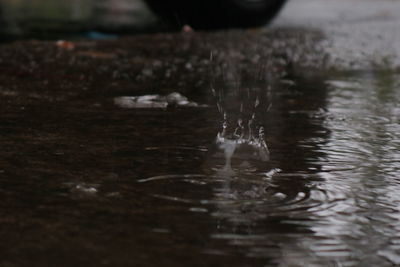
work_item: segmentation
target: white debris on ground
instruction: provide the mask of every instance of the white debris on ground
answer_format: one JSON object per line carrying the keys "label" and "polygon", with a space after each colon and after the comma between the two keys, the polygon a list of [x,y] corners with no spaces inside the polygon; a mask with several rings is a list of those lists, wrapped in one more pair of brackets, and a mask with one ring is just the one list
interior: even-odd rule
{"label": "white debris on ground", "polygon": [[85,198],[97,196],[99,185],[100,184],[96,184],[81,182],[76,183],[74,182],[67,182],[62,185],[71,193],[73,197],[80,198]]}
{"label": "white debris on ground", "polygon": [[83,184],[77,184],[72,190],[80,193],[91,194],[96,194],[98,190],[97,189],[96,187],[89,185],[85,184],[81,183]]}
{"label": "white debris on ground", "polygon": [[184,107],[207,107],[207,105],[201,104],[188,100],[188,98],[178,92],[174,92],[164,96],[156,94],[139,96],[122,96],[114,98],[114,104],[122,108],[132,109],[139,108],[166,108],[171,106]]}
{"label": "white debris on ground", "polygon": [[143,96],[123,96],[114,98],[114,103],[118,106],[122,108],[165,108],[169,105],[166,101],[162,100],[160,95],[145,95]]}

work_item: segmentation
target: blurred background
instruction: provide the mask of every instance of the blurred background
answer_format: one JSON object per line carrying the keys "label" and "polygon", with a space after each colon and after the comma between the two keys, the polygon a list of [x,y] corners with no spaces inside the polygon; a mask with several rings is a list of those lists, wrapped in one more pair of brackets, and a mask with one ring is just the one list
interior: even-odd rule
{"label": "blurred background", "polygon": [[[294,28],[300,35],[308,31],[317,30],[325,36],[326,40],[322,45],[336,65],[346,68],[353,68],[354,63],[359,68],[367,68],[371,62],[380,65],[389,65],[389,68],[400,66],[399,56],[400,52],[400,1],[386,0],[340,0],[334,1],[318,0],[234,0],[217,2],[209,1],[186,2],[181,0],[160,1],[156,0],[76,0],[66,1],[44,0],[1,0],[0,5],[0,40],[27,39],[78,39],[82,38],[99,39],[112,39],[121,35],[170,31],[180,31],[185,24],[189,25],[195,30],[243,27],[248,28],[267,25],[273,28]],[[234,6],[238,12],[234,13]]]}
{"label": "blurred background", "polygon": [[77,0],[65,1],[43,0],[2,0],[0,3],[0,17],[1,33],[3,36],[16,37],[30,36],[46,38],[58,37],[59,35],[76,34],[92,30],[115,32],[134,32],[147,31],[156,27],[157,19],[142,0]]}

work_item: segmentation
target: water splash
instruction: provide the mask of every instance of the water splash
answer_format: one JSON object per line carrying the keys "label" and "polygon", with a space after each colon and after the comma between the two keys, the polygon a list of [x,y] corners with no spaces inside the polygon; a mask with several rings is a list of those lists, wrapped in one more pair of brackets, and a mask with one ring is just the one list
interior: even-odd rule
{"label": "water splash", "polygon": [[268,124],[267,115],[272,105],[272,93],[270,72],[266,70],[266,65],[262,64],[258,66],[258,74],[254,75],[241,70],[234,62],[226,62],[226,64],[219,65],[213,62],[214,55],[211,51],[210,58],[210,88],[218,111],[221,117],[221,121],[219,127],[215,140],[215,150],[210,150],[213,154],[213,158],[221,158],[225,161],[221,169],[217,171],[226,174],[233,174],[236,166],[238,166],[241,173],[244,166],[248,166],[252,164],[264,163],[270,161],[270,153],[266,139],[266,125]]}
{"label": "water splash", "polygon": [[[238,158],[246,160],[254,160],[263,162],[267,162],[270,158],[270,153],[265,138],[265,131],[263,126],[257,124],[254,112],[249,119],[245,120],[241,114],[238,119],[234,128],[229,125],[228,115],[224,111],[222,126],[216,137],[215,143],[217,147],[217,156],[222,154],[225,159],[225,166],[221,169],[222,173],[230,175],[234,174],[234,170],[232,168],[232,158]],[[241,104],[241,112],[243,108]]]}

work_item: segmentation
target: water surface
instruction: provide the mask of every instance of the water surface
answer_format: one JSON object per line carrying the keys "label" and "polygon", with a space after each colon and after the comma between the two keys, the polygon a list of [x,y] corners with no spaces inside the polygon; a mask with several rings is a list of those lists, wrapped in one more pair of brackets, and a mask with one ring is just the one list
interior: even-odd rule
{"label": "water surface", "polygon": [[1,88],[5,103],[1,106],[0,135],[1,155],[0,159],[1,261],[2,266],[156,266],[392,266],[400,263],[399,155],[400,75],[388,73],[360,72],[324,78],[309,78],[289,77],[272,88],[269,97],[273,104],[268,112],[260,113],[271,158],[266,162],[240,157],[232,162],[233,172],[221,172],[226,159],[214,155],[215,139],[221,125],[221,117],[211,96],[186,95],[200,103],[209,104],[209,108],[125,109],[114,105],[110,96],[97,96],[96,101],[81,99],[70,105],[59,105],[38,99],[26,102],[21,107],[10,92]]}

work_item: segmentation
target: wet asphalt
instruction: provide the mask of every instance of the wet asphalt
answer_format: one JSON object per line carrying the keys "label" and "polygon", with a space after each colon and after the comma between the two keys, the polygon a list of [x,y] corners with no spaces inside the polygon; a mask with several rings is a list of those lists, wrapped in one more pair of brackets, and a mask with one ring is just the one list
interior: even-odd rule
{"label": "wet asphalt", "polygon": [[280,14],[273,23],[273,27],[296,27],[306,31],[310,29],[316,29],[324,33],[326,41],[323,44],[325,52],[329,55],[333,64],[342,69],[374,69],[378,68],[395,69],[400,65],[400,3],[397,1],[385,0],[381,1],[367,0],[352,0],[348,1],[344,0],[335,1],[319,0],[293,0],[288,2]]}
{"label": "wet asphalt", "polygon": [[[168,217],[176,206],[164,208],[162,200],[151,204],[145,194],[129,179],[177,171],[168,162],[172,149],[159,152],[166,155],[163,159],[155,158],[152,148],[170,143],[180,145],[185,142],[192,144],[194,131],[204,148],[215,136],[216,108],[206,112],[194,110],[171,110],[167,112],[127,111],[118,109],[114,104],[115,97],[178,92],[198,103],[214,105],[210,90],[211,85],[223,90],[242,84],[250,87],[261,82],[265,88],[283,89],[281,106],[288,108],[295,105],[300,110],[314,106],[317,114],[324,112],[325,99],[310,89],[307,102],[296,98],[302,92],[285,90],[299,80],[311,78],[312,87],[321,87],[321,75],[325,79],[334,73],[341,72],[384,70],[396,71],[400,63],[398,59],[399,39],[400,3],[392,1],[354,0],[342,1],[291,0],[271,26],[258,29],[200,32],[155,33],[125,36],[112,40],[91,40],[85,39],[62,42],[53,41],[23,40],[0,44],[0,191],[5,196],[1,204],[0,235],[3,241],[0,248],[4,255],[0,260],[2,266],[70,266],[112,265],[125,267],[129,263],[143,262],[142,266],[154,266],[155,258],[151,251],[156,250],[167,266],[180,266],[174,259],[185,259],[184,263],[193,264],[191,255],[183,244],[196,245],[192,240],[203,240],[201,234],[189,224],[190,239],[159,238],[158,234],[149,235],[146,231],[154,218]],[[308,140],[300,135],[281,140],[279,128],[290,134],[299,119],[284,121],[276,119],[275,149],[286,163],[289,150],[279,149],[279,143],[284,148],[294,140]],[[193,155],[183,154],[184,164],[178,166],[188,172],[196,168],[199,160],[190,160]],[[81,191],[88,193],[104,190],[106,197],[88,201],[81,201]],[[110,257],[106,244],[112,243],[114,236],[120,236]],[[244,257],[240,266],[253,266]],[[137,258],[131,257],[127,247],[138,254]],[[145,205],[159,209],[166,213],[157,213]],[[177,216],[170,222],[181,221],[183,217]],[[288,182],[288,192],[292,187],[292,179]],[[100,182],[105,189],[96,189]],[[193,216],[188,216],[187,221],[193,222]],[[195,131],[199,123],[204,125]],[[117,182],[120,176],[124,182]],[[299,129],[307,128],[300,124]]]}

